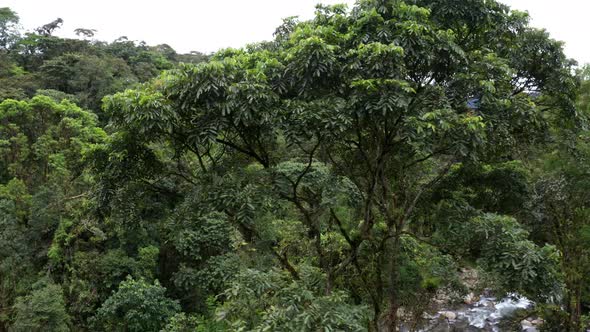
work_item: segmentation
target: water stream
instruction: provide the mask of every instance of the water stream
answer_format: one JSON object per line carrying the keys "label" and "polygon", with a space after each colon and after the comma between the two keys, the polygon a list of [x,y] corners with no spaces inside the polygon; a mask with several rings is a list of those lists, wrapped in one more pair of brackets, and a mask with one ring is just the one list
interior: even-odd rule
{"label": "water stream", "polygon": [[532,306],[532,302],[524,297],[508,296],[497,303],[496,298],[490,297],[489,298],[483,297],[469,309],[463,312],[458,313],[458,319],[464,319],[468,321],[470,326],[482,329],[489,327],[495,332],[500,332],[498,324],[502,318],[510,315],[518,309],[525,309]]}
{"label": "water stream", "polygon": [[[429,322],[426,327],[422,328],[420,332],[442,332],[461,331],[474,332],[478,331],[501,332],[509,332],[500,330],[499,324],[502,318],[509,316],[517,310],[531,307],[533,302],[524,297],[519,296],[511,293],[508,297],[498,300],[493,297],[480,297],[479,301],[472,304],[463,306],[458,309],[450,310],[442,310],[434,315],[429,317]],[[532,326],[523,326],[521,331],[534,332],[538,331],[536,327]]]}

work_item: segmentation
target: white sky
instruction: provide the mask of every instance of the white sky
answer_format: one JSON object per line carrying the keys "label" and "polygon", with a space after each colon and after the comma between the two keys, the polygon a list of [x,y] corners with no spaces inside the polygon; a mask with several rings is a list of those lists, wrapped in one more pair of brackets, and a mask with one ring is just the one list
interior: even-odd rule
{"label": "white sky", "polygon": [[[240,47],[248,43],[271,39],[275,28],[288,16],[312,17],[315,3],[320,2],[327,4],[342,3],[353,4],[355,0],[148,0],[0,0],[0,7],[9,7],[18,13],[25,29],[30,30],[60,17],[64,20],[64,25],[57,35],[71,37],[75,28],[90,28],[98,30],[97,39],[111,41],[121,36],[126,36],[131,40],[143,40],[152,45],[167,43],[179,52],[188,52],[193,50],[209,53],[225,47]],[[533,26],[545,28],[550,32],[552,37],[566,42],[566,54],[582,63],[590,63],[590,42],[587,36],[590,26],[586,26],[588,14],[590,10],[590,0],[500,0],[516,9],[530,11]]]}

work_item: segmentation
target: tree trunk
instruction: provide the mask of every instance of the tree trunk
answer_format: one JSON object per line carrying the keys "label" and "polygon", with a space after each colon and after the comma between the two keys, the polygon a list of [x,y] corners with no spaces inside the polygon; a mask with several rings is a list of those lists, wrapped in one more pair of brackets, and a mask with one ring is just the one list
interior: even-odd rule
{"label": "tree trunk", "polygon": [[333,286],[334,281],[333,274],[329,269],[326,274],[326,284],[325,295],[329,296],[332,292]]}
{"label": "tree trunk", "polygon": [[388,307],[387,312],[383,326],[383,332],[397,332],[399,323],[398,317],[398,313],[400,305],[399,300],[399,262],[400,235],[397,231],[393,238],[391,249],[391,255],[390,276],[389,274],[390,282],[388,296]]}
{"label": "tree trunk", "polygon": [[577,332],[582,330],[581,327],[581,287],[577,285],[573,291],[573,295],[570,302],[570,328],[572,332]]}

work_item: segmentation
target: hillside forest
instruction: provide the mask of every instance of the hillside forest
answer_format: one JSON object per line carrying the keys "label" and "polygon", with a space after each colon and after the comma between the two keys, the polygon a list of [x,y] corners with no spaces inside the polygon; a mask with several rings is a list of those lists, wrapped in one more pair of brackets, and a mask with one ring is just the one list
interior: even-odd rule
{"label": "hillside forest", "polygon": [[[95,30],[79,27],[76,40],[55,36],[64,21],[59,18],[32,31],[24,31],[14,10],[0,7],[0,332],[82,331],[169,332],[208,331],[535,331],[578,332],[590,330],[590,69],[564,56],[563,44],[529,23],[530,16],[493,0],[358,0],[353,7],[318,5],[313,19],[285,18],[271,40],[211,53],[180,54],[167,44],[152,46],[123,37],[107,43],[94,38]],[[461,306],[473,305],[482,298],[526,300],[528,304],[495,321],[459,325]]]}

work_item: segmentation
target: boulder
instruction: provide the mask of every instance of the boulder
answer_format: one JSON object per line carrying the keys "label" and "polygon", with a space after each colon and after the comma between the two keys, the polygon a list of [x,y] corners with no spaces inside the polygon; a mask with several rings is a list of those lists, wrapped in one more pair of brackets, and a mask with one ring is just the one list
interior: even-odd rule
{"label": "boulder", "polygon": [[449,311],[441,311],[440,313],[441,317],[443,317],[449,320],[455,320],[457,318],[457,314],[455,312]]}
{"label": "boulder", "polygon": [[468,294],[463,298],[464,303],[468,305],[471,305],[477,302],[480,299],[472,292]]}

